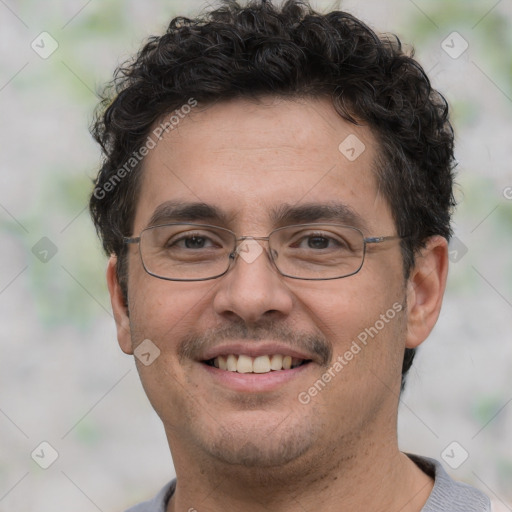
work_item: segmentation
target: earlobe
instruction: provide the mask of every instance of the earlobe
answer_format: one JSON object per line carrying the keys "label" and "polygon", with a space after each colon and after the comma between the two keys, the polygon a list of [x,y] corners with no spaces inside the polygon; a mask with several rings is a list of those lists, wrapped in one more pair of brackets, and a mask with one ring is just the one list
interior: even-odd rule
{"label": "earlobe", "polygon": [[133,350],[131,340],[130,326],[128,312],[128,308],[120,286],[116,269],[117,259],[114,255],[109,258],[106,274],[107,282],[114,316],[116,325],[118,342],[122,350],[127,354],[133,354]]}
{"label": "earlobe", "polygon": [[448,268],[448,244],[446,238],[439,236],[433,236],[427,242],[425,248],[421,249],[416,256],[415,263],[408,280],[407,297],[408,314],[406,348],[417,348],[428,336],[432,330],[439,316],[446,284]]}

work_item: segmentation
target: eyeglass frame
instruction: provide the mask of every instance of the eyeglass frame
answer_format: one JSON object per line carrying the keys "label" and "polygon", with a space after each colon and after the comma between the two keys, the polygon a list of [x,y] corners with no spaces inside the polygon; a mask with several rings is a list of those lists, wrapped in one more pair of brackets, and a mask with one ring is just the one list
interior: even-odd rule
{"label": "eyeglass frame", "polygon": [[[238,242],[246,240],[264,240],[269,243],[270,236],[277,231],[293,227],[334,226],[348,228],[359,232],[363,241],[363,251],[360,266],[353,272],[349,274],[337,277],[319,278],[305,278],[293,276],[283,273],[278,267],[275,261],[271,250],[265,250],[273,265],[280,275],[293,279],[313,281],[319,281],[339,279],[349,277],[358,273],[363,266],[366,254],[367,244],[376,244],[392,240],[402,240],[408,236],[393,235],[370,237],[365,237],[361,229],[356,227],[342,224],[332,223],[319,223],[297,224],[279,227],[273,230],[265,237],[244,236],[238,237],[236,233],[229,229],[218,226],[206,224],[200,224],[181,222],[172,222],[170,223],[160,224],[147,227],[142,229],[138,237],[123,237],[123,244],[139,244],[139,253],[144,270],[150,275],[156,278],[169,281],[194,282],[205,281],[219,278],[227,274],[236,258],[240,244]],[[143,232],[151,229],[174,225],[195,226],[199,228],[210,228],[219,229],[231,233],[235,238],[235,245],[234,249],[228,256],[228,266],[226,270],[220,274],[211,277],[195,279],[183,279],[163,277],[148,270],[145,264],[140,243]]]}

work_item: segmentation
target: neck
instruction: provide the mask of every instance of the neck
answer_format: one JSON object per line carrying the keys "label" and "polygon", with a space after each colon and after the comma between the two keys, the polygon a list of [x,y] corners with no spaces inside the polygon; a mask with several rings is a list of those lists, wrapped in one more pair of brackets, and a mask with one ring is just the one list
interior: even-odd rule
{"label": "neck", "polygon": [[385,442],[352,442],[330,446],[322,453],[306,454],[285,466],[257,468],[229,465],[193,454],[194,450],[172,450],[177,476],[176,491],[168,506],[167,512],[190,510],[217,512],[228,510],[243,510],[247,512],[259,512],[270,509],[276,512],[295,512],[299,503],[303,510],[321,509],[326,512],[346,512],[356,510],[420,512],[433,487],[433,481],[406,456],[399,451],[395,437]]}

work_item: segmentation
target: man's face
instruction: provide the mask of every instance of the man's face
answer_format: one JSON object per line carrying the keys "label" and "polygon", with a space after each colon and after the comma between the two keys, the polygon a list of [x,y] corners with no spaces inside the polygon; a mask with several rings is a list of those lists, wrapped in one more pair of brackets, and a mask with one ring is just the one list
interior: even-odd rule
{"label": "man's face", "polygon": [[[130,334],[119,332],[121,345],[128,353],[147,338],[159,348],[160,356],[149,366],[138,363],[141,379],[149,398],[164,423],[174,457],[191,456],[206,460],[256,467],[301,463],[338,450],[337,459],[353,457],[359,441],[394,429],[406,328],[406,311],[396,312],[406,299],[399,242],[391,241],[368,247],[364,265],[357,274],[342,279],[310,281],[287,278],[278,273],[267,256],[268,243],[260,242],[264,250],[253,262],[239,257],[227,274],[217,279],[197,282],[176,282],[154,278],[145,272],[136,246],[130,246],[128,283]],[[259,103],[237,100],[195,111],[162,139],[146,158],[133,232],[136,237],[146,227],[157,208],[166,202],[203,203],[222,211],[225,219],[195,218],[192,222],[217,225],[234,231],[238,235],[266,236],[278,226],[271,219],[271,211],[309,205],[342,204],[356,214],[365,236],[395,235],[396,231],[387,202],[379,192],[373,168],[378,147],[369,129],[343,121],[327,100],[268,100]],[[310,362],[294,369],[246,374],[218,369],[203,362],[211,355],[297,355]],[[340,152],[339,145],[349,136],[356,136],[366,148],[355,160],[349,146]],[[324,222],[347,224],[355,219],[341,218],[304,218],[297,223]]]}

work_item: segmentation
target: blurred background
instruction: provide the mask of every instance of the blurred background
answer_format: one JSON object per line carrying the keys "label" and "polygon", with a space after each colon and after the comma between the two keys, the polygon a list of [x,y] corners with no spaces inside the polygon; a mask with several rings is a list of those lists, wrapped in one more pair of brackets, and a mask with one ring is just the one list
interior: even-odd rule
{"label": "blurred background", "polygon": [[[0,469],[0,511],[119,511],[152,495],[174,475],[163,429],[142,391],[133,360],[118,349],[104,275],[106,263],[86,208],[92,180],[100,162],[100,153],[87,131],[101,86],[110,79],[116,66],[135,52],[146,37],[162,32],[173,15],[193,15],[209,5],[202,1],[72,0],[68,1],[0,0],[0,248]],[[485,491],[496,503],[496,510],[512,510],[512,2],[508,0],[358,0],[333,3],[317,0],[311,4],[322,12],[338,6],[360,17],[378,31],[397,33],[403,42],[415,47],[418,60],[450,102],[457,139],[458,178],[455,235],[450,251],[451,267],[443,311],[433,334],[420,350],[401,401],[399,438],[403,450],[440,459],[451,475]]]}

